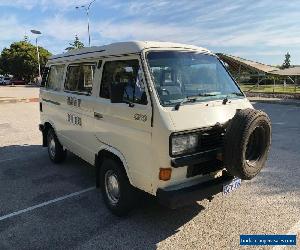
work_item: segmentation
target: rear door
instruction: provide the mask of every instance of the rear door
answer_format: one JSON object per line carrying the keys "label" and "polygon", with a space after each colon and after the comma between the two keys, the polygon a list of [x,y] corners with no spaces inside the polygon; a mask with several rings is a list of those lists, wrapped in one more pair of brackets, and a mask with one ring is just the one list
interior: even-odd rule
{"label": "rear door", "polygon": [[64,94],[62,90],[63,83],[65,72],[65,64],[56,64],[50,66],[45,73],[45,84],[44,88],[41,88],[41,102],[42,108],[41,117],[43,121],[47,121],[51,123],[54,128],[61,143],[65,145],[66,141],[64,137],[62,136],[62,132],[66,129],[66,125],[65,119],[66,115],[65,111],[62,107],[64,106]]}
{"label": "rear door", "polygon": [[94,120],[94,116],[93,103],[95,99],[92,95],[92,90],[96,66],[96,61],[91,61],[87,62],[82,62],[68,65],[64,87],[65,97],[64,108],[66,111],[66,115],[65,120],[68,128],[63,132],[68,141],[68,148],[73,152],[92,164],[95,156],[92,146],[94,144],[90,141],[95,140],[92,129]]}

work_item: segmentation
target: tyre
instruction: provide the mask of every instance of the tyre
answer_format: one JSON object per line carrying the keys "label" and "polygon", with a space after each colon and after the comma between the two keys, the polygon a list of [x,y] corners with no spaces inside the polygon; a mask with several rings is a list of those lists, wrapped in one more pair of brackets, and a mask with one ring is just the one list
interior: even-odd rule
{"label": "tyre", "polygon": [[100,185],[103,198],[106,205],[112,213],[118,216],[123,216],[128,214],[133,208],[136,202],[137,191],[130,183],[127,176],[122,164],[114,159],[106,158],[103,161],[100,171]]}
{"label": "tyre", "polygon": [[267,114],[263,111],[251,109],[245,109],[243,110],[238,110],[234,117],[230,122],[226,130],[224,141],[224,164],[230,174],[245,180],[250,180],[258,174],[264,166],[267,159],[268,154],[271,142],[271,123]]}
{"label": "tyre", "polygon": [[53,129],[51,127],[48,131],[47,138],[47,142],[49,158],[50,158],[52,162],[56,163],[60,163],[64,161],[66,157],[67,152],[63,148],[63,147],[58,140],[56,135]]}

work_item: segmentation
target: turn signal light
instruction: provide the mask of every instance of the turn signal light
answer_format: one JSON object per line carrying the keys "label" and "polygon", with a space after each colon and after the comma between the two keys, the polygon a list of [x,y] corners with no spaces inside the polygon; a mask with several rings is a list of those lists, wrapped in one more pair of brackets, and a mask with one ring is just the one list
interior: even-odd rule
{"label": "turn signal light", "polygon": [[160,168],[159,176],[159,180],[167,181],[170,180],[171,176],[172,170],[171,168]]}

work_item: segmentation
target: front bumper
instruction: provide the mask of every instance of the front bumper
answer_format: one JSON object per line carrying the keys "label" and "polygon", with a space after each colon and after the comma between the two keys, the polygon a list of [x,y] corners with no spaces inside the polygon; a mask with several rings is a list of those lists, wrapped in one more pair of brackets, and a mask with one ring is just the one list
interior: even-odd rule
{"label": "front bumper", "polygon": [[158,189],[156,194],[158,199],[159,203],[163,205],[173,209],[179,207],[190,204],[195,201],[203,200],[204,199],[209,198],[223,191],[223,186],[231,182],[234,178],[234,177],[226,175],[221,176],[221,177],[191,186],[180,189],[174,190],[170,190]]}

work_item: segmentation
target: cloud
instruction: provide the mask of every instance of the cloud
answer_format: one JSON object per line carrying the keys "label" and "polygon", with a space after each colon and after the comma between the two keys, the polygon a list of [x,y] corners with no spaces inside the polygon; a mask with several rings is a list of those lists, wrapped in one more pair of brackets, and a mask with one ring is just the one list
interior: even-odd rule
{"label": "cloud", "polygon": [[79,5],[85,4],[89,2],[88,0],[13,0],[15,1],[0,0],[0,6],[6,6],[24,9],[30,10],[36,7],[36,8],[40,8],[44,11],[48,9],[59,9],[60,11],[64,11],[71,8],[72,7]]}
{"label": "cloud", "polygon": [[[139,21],[129,21],[121,23],[116,23],[110,22],[94,24],[96,31],[103,37],[107,39],[118,40],[118,41],[123,40],[163,40],[184,41],[191,40],[194,36],[196,30],[190,26],[190,28],[164,24],[160,25],[156,23],[145,22]],[[184,35],[182,34],[184,29]]]}
{"label": "cloud", "polygon": [[0,17],[0,32],[1,36],[0,45],[0,52],[4,47],[8,47],[11,42],[23,39],[26,33],[27,32],[24,31],[29,30],[29,26],[20,22],[19,21],[16,17],[17,16],[9,15],[4,15]]}
{"label": "cloud", "polygon": [[[8,16],[2,16],[0,19],[0,28],[1,40],[6,39],[10,40],[13,39],[19,39],[25,35],[24,31],[28,26],[27,24],[23,24],[19,22],[17,18],[14,16],[10,16],[6,15]],[[14,28],[9,28],[12,27]]]}
{"label": "cloud", "polygon": [[85,20],[72,20],[65,18],[60,15],[57,15],[52,18],[48,18],[43,21],[42,22],[40,26],[41,26],[41,30],[43,30],[43,34],[49,36],[58,40],[68,40],[73,39],[76,34],[80,37],[82,37],[86,36],[87,30],[87,25]]}
{"label": "cloud", "polygon": [[[250,4],[242,0],[234,0],[229,2],[225,0],[214,1],[208,0],[195,1],[191,0],[174,1],[170,0],[107,0],[103,1],[97,0],[91,10],[91,24],[92,44],[100,44],[128,40],[151,40],[170,41],[195,44],[217,51],[248,53],[254,55],[257,50],[261,56],[277,56],[273,53],[288,50],[295,54],[300,48],[300,31],[298,27],[300,6],[294,1],[277,1],[269,0],[255,1]],[[24,35],[25,31],[29,33],[31,26],[41,30],[43,35],[39,40],[54,52],[60,52],[73,40],[76,33],[87,45],[87,36],[86,17],[83,12],[76,12],[74,6],[86,4],[89,0],[0,0],[1,10],[6,10],[0,19],[0,31],[4,34],[5,40],[0,41],[0,47],[14,40],[21,39]]]}

